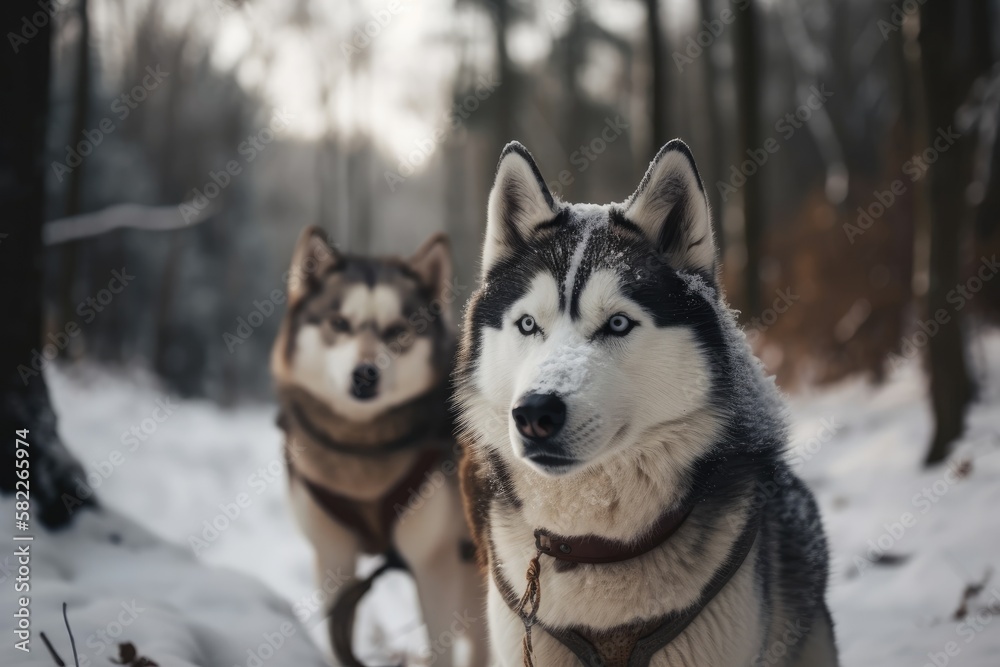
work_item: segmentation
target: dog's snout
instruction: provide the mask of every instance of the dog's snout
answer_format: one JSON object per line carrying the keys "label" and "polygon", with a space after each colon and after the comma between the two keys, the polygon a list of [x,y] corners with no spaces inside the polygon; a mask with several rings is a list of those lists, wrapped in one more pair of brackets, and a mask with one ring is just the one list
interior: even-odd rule
{"label": "dog's snout", "polygon": [[353,396],[361,400],[367,400],[373,398],[378,392],[379,369],[373,364],[364,363],[358,365],[354,370],[352,374],[352,384],[351,391]]}
{"label": "dog's snout", "polygon": [[523,437],[536,441],[552,439],[561,430],[566,420],[566,406],[562,399],[553,394],[529,394],[521,399],[512,410],[512,416],[518,431]]}

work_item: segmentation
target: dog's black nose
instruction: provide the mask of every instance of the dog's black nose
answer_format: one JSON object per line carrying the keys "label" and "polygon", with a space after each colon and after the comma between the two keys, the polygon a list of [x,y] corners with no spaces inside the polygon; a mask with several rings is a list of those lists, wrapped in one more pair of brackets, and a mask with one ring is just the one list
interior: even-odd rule
{"label": "dog's black nose", "polygon": [[558,396],[551,394],[529,394],[521,399],[512,410],[512,415],[518,431],[523,437],[536,441],[552,439],[562,428],[566,420],[566,405]]}
{"label": "dog's black nose", "polygon": [[367,400],[376,396],[378,388],[379,370],[375,365],[365,363],[357,366],[352,373],[352,384],[351,391],[353,396],[360,400]]}

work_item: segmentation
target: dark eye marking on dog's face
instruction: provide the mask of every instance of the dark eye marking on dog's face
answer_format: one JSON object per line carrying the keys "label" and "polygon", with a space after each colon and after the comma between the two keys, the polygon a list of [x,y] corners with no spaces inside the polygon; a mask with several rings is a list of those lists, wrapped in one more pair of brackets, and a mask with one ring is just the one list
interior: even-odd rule
{"label": "dark eye marking on dog's face", "polygon": [[[507,320],[515,323],[521,335],[532,335],[540,330],[536,318],[533,327],[523,328],[521,317],[534,313],[513,313],[509,310],[528,292],[535,278],[542,273],[550,274],[559,288],[559,312],[568,312],[573,319],[580,319],[580,297],[589,280],[598,271],[611,271],[619,277],[622,294],[647,313],[656,327],[687,326],[709,321],[716,316],[710,304],[691,295],[685,282],[680,275],[654,247],[638,227],[622,216],[620,210],[613,206],[606,208],[603,220],[594,220],[594,211],[586,210],[589,222],[575,212],[575,207],[567,206],[557,221],[542,225],[541,231],[526,240],[526,249],[514,259],[500,259],[486,277],[484,287],[470,304],[474,332],[486,327],[500,330]],[[594,336],[627,337],[637,323],[632,317],[630,323],[616,320],[608,320]],[[575,272],[572,287],[566,294],[565,283],[571,270]],[[480,341],[473,339],[471,349],[474,359],[478,354]],[[584,235],[585,221],[594,227]],[[573,258],[579,249],[581,256]]]}

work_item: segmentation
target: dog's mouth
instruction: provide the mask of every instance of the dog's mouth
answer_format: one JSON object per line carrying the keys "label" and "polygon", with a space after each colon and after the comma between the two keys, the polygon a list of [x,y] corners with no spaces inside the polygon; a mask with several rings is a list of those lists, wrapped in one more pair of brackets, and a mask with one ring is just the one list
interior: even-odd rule
{"label": "dog's mouth", "polygon": [[[514,448],[518,456],[534,469],[548,476],[559,476],[567,474],[588,465],[592,458],[591,454],[596,445],[602,420],[595,415],[551,439],[537,439],[521,436],[518,442],[514,442]],[[511,436],[517,438],[517,433]]]}
{"label": "dog's mouth", "polygon": [[375,398],[378,394],[378,390],[375,385],[353,384],[351,388],[351,396],[357,400],[362,401],[369,401]]}
{"label": "dog's mouth", "polygon": [[522,458],[535,468],[544,474],[555,476],[566,474],[579,466],[581,462],[577,458],[558,452],[554,452],[549,448],[540,447],[524,441]]}

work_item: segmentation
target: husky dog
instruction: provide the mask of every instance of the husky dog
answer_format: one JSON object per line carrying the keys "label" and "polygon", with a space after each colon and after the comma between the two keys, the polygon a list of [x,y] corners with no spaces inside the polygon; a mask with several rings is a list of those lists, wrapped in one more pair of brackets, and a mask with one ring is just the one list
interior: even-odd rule
{"label": "husky dog", "polygon": [[786,432],[779,393],[758,366],[721,293],[708,202],[692,156],[685,143],[675,139],[660,150],[632,197],[617,205],[567,204],[552,197],[528,151],[515,141],[503,149],[489,201],[481,285],[467,307],[456,375],[466,455],[462,464],[462,482],[474,538],[489,573],[488,622],[494,658],[502,665],[536,665],[746,667],[751,664],[821,667],[837,665],[832,623],[824,598],[829,557],[815,499],[784,461]]}
{"label": "husky dog", "polygon": [[[448,307],[455,298],[448,241],[444,234],[431,237],[410,260],[342,255],[329,245],[318,228],[308,228],[299,239],[289,274],[288,309],[273,349],[271,363],[281,407],[279,423],[285,431],[291,498],[298,522],[315,547],[318,586],[338,597],[331,610],[330,629],[334,652],[340,665],[361,665],[349,648],[355,606],[376,576],[389,567],[406,567],[414,576],[437,665],[452,665],[452,641],[460,634],[472,644],[472,666],[480,667],[485,651],[485,624],[480,618],[486,592],[472,553],[458,488],[448,391],[455,350],[455,337]],[[363,553],[386,555],[386,565],[364,581],[354,579],[357,557]]]}

